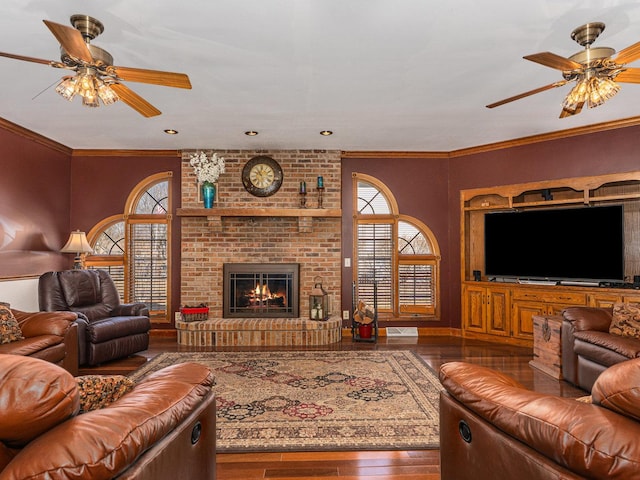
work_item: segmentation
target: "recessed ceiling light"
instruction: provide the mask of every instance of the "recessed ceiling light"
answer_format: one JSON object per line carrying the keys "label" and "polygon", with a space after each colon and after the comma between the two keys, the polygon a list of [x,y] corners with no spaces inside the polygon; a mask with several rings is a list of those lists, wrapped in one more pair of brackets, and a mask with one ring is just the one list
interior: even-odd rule
{"label": "recessed ceiling light", "polygon": [[257,131],[249,130],[250,131],[245,131],[244,134],[248,136],[257,136],[258,134],[258,132]]}
{"label": "recessed ceiling light", "polygon": [[171,135],[177,135],[179,132],[177,130],[171,129],[166,129],[165,128],[164,133]]}
{"label": "recessed ceiling light", "polygon": [[329,130],[324,130],[320,131],[320,133],[322,136],[329,136],[333,134],[333,132]]}

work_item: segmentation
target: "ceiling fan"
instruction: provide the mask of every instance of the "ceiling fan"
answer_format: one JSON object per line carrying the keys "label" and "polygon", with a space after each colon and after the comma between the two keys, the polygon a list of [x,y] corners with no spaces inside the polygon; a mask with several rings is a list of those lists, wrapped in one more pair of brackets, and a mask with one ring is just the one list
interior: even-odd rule
{"label": "ceiling fan", "polygon": [[611,57],[616,53],[614,49],[606,47],[590,47],[605,28],[605,24],[600,22],[594,22],[577,27],[571,34],[571,38],[586,49],[566,58],[547,51],[526,56],[522,58],[562,71],[562,80],[489,104],[486,108],[492,108],[554,88],[560,87],[575,80],[575,85],[563,101],[560,119],[580,113],[585,103],[591,108],[601,105],[616,94],[620,88],[619,83],[640,83],[640,69],[626,67],[627,64],[640,58],[640,41],[620,51],[616,57]]}
{"label": "ceiling fan", "polygon": [[159,110],[122,83],[122,81],[127,81],[188,89],[192,88],[187,74],[117,66],[113,66],[113,58],[107,51],[89,43],[105,30],[101,22],[87,15],[71,15],[70,20],[73,28],[47,20],[43,21],[61,45],[61,62],[53,61],[1,52],[0,56],[31,62],[44,64],[57,68],[73,71],[76,75],[63,77],[56,90],[61,96],[70,101],[77,95],[81,96],[85,106],[98,107],[101,99],[105,106],[121,100],[145,117],[151,117],[162,114]]}

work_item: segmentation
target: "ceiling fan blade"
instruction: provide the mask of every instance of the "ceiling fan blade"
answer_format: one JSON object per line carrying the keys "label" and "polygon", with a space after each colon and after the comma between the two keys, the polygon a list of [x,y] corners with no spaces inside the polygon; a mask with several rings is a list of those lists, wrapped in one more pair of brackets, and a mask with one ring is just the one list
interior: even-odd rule
{"label": "ceiling fan blade", "polygon": [[518,100],[534,94],[540,93],[547,90],[565,85],[569,81],[565,80],[562,80],[536,89],[519,94],[515,96],[504,99],[486,106],[488,108],[494,108],[516,100]]}
{"label": "ceiling fan blade", "polygon": [[146,117],[153,117],[161,114],[161,111],[156,108],[140,96],[124,85],[119,83],[110,84],[110,86],[117,94],[122,101],[137,111],[142,115]]}
{"label": "ceiling fan blade", "polygon": [[114,66],[115,74],[118,78],[126,81],[130,81],[172,87],[188,89],[192,88],[189,78],[186,74],[180,73],[159,71],[125,67],[118,66]]}
{"label": "ceiling fan blade", "polygon": [[47,20],[43,20],[52,33],[56,38],[64,50],[70,55],[87,63],[93,63],[93,58],[79,30]]}
{"label": "ceiling fan blade", "polygon": [[584,68],[583,65],[574,61],[550,52],[543,52],[525,56],[523,58],[552,68],[564,71],[570,71]]}
{"label": "ceiling fan blade", "polygon": [[0,56],[14,59],[19,60],[48,65],[53,66],[60,66],[59,62],[31,57],[2,52],[0,52]]}
{"label": "ceiling fan blade", "polygon": [[614,60],[616,64],[620,65],[629,63],[640,58],[640,42],[638,42],[620,51]]}
{"label": "ceiling fan blade", "polygon": [[629,68],[620,73],[616,77],[615,75],[614,81],[618,82],[627,83],[640,83],[640,69],[636,68]]}

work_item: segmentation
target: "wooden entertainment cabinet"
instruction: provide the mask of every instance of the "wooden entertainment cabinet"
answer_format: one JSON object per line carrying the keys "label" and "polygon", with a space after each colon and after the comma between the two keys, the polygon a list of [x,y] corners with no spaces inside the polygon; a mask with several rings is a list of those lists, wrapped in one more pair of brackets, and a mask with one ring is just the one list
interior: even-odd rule
{"label": "wooden entertainment cabinet", "polygon": [[[625,173],[565,179],[465,190],[461,191],[461,269],[462,291],[462,326],[463,336],[529,346],[533,345],[533,316],[557,314],[570,305],[607,306],[619,301],[640,302],[640,290],[628,284],[624,288],[571,285],[548,285],[513,283],[492,281],[484,275],[484,215],[489,212],[546,208],[567,208],[572,206],[618,204],[624,204],[625,244],[624,270],[627,282],[631,282],[634,275],[640,275],[640,172]],[[563,232],[541,232],[541,241],[553,241],[554,236]],[[593,255],[598,254],[596,245]],[[513,241],[517,243],[517,232]]]}

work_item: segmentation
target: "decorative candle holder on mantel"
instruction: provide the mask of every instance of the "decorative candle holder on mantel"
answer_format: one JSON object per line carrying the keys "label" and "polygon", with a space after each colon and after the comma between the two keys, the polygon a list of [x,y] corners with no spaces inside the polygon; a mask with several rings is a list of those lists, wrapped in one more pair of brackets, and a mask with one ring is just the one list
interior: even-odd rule
{"label": "decorative candle holder on mantel", "polygon": [[300,185],[299,193],[300,197],[300,208],[306,208],[306,197],[307,193],[306,186],[306,182],[301,180]]}
{"label": "decorative candle holder on mantel", "polygon": [[319,209],[323,208],[323,200],[324,184],[324,180],[322,176],[318,176],[317,179],[317,189],[318,203],[318,207]]}
{"label": "decorative candle holder on mantel", "polygon": [[317,187],[318,203],[318,208],[321,209],[323,208],[323,197],[324,187]]}

